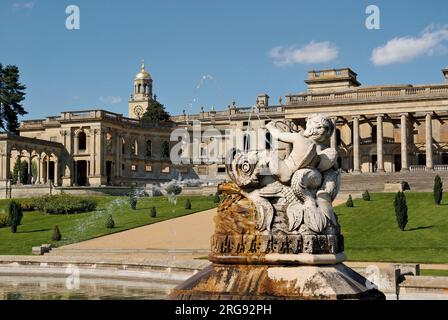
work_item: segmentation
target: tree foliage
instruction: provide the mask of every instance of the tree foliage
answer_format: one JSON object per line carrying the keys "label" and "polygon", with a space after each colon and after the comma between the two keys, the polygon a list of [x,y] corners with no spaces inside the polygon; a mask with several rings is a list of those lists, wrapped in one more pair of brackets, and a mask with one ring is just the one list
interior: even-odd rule
{"label": "tree foliage", "polygon": [[17,184],[19,176],[19,172],[20,174],[20,181],[22,184],[26,184],[28,180],[28,165],[26,161],[24,161],[20,162],[18,158],[14,165],[12,174],[11,176],[12,184]]}
{"label": "tree foliage", "polygon": [[394,204],[397,222],[399,227],[401,231],[404,231],[406,226],[408,222],[408,209],[406,199],[404,192],[398,192],[395,197]]}
{"label": "tree foliage", "polygon": [[27,114],[21,103],[25,98],[25,92],[26,86],[19,82],[19,71],[18,67],[11,65],[4,67],[0,63],[0,128],[8,132],[16,134],[19,127],[19,122],[18,117]]}
{"label": "tree foliage", "polygon": [[112,214],[109,214],[109,215],[106,222],[106,228],[111,229],[113,229],[115,226],[115,220],[114,222]]}
{"label": "tree foliage", "polygon": [[63,238],[62,237],[60,230],[58,226],[55,226],[53,231],[52,240],[55,241],[59,241]]}
{"label": "tree foliage", "polygon": [[363,194],[362,195],[363,200],[366,201],[370,201],[371,199],[370,194],[368,190],[365,190]]}
{"label": "tree foliage", "polygon": [[352,208],[350,207],[354,207],[353,199],[352,198],[351,194],[350,194],[346,202],[346,206]]}
{"label": "tree foliage", "polygon": [[143,115],[142,116],[141,120],[146,123],[154,124],[156,123],[168,121],[170,120],[170,115],[165,109],[164,105],[159,102],[155,100],[151,100],[153,101],[150,101],[147,109]]}
{"label": "tree foliage", "polygon": [[12,233],[16,233],[17,232],[17,228],[20,224],[23,217],[23,211],[20,203],[13,200],[9,203],[9,207],[8,209],[9,213],[8,218],[8,225],[10,226]]}
{"label": "tree foliage", "polygon": [[443,183],[439,175],[436,175],[434,182],[434,190],[433,188],[434,198],[435,204],[440,205],[442,200],[443,192]]}

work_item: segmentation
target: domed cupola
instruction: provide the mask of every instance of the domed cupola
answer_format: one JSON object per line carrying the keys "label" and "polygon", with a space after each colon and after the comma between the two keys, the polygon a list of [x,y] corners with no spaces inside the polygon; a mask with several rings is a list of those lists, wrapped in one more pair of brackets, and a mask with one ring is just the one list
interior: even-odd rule
{"label": "domed cupola", "polygon": [[134,92],[131,96],[129,103],[129,118],[135,118],[140,119],[141,117],[147,109],[150,103],[153,99],[153,90],[152,85],[153,81],[149,72],[145,69],[145,65],[143,61],[140,70],[136,75],[134,81]]}
{"label": "domed cupola", "polygon": [[142,62],[141,68],[140,70],[137,74],[134,81],[134,97],[138,99],[139,98],[147,97],[152,98],[152,80],[151,76],[147,70],[145,69],[145,65],[143,61]]}

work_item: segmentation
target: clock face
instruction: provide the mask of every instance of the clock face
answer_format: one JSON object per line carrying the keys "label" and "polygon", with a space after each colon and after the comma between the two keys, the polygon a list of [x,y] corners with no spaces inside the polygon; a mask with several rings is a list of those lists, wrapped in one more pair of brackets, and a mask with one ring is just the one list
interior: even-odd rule
{"label": "clock face", "polygon": [[136,106],[134,109],[134,111],[135,115],[139,118],[141,118],[143,114],[143,108],[140,106]]}

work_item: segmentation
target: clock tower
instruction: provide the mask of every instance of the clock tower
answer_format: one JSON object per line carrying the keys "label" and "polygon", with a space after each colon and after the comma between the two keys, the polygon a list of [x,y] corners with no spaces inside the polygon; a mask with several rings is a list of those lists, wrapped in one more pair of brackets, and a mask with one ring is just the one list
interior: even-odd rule
{"label": "clock tower", "polygon": [[149,73],[145,69],[144,61],[142,63],[141,68],[139,72],[136,76],[134,82],[134,93],[131,95],[129,103],[129,111],[128,116],[129,118],[140,119],[146,111],[149,106],[149,103],[153,100],[152,83],[152,79]]}

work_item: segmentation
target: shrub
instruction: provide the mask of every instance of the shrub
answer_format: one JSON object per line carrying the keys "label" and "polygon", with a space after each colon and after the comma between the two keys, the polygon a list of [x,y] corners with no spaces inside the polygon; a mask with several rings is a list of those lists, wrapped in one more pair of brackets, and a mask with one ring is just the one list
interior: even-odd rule
{"label": "shrub", "polygon": [[34,208],[32,199],[22,199],[24,200],[20,200],[20,203],[23,211],[28,212],[28,211],[32,211],[36,210]]}
{"label": "shrub", "polygon": [[405,231],[404,230],[408,221],[408,208],[407,206],[405,194],[402,192],[398,192],[395,197],[394,204],[397,222],[399,227],[401,231]]}
{"label": "shrub", "polygon": [[220,203],[221,199],[219,194],[217,191],[216,194],[214,196],[214,203]]}
{"label": "shrub", "polygon": [[153,218],[155,218],[157,214],[157,210],[156,207],[153,206],[151,209],[150,213],[150,217]]}
{"label": "shrub", "polygon": [[136,210],[137,208],[138,199],[136,195],[135,197],[135,194],[131,194],[129,197],[129,199],[130,205],[133,210]]}
{"label": "shrub", "polygon": [[190,210],[192,206],[191,201],[188,199],[187,198],[185,205],[185,209]]}
{"label": "shrub", "polygon": [[443,193],[443,183],[439,175],[436,175],[434,182],[434,198],[435,204],[440,205],[442,199]]}
{"label": "shrub", "polygon": [[32,198],[30,206],[35,210],[51,214],[74,214],[78,213],[94,211],[97,205],[97,202],[91,198],[74,196],[63,193],[59,195],[49,195],[38,197]]}
{"label": "shrub", "polygon": [[55,226],[53,231],[52,240],[55,241],[60,241],[62,237],[60,230],[58,226]]}
{"label": "shrub", "polygon": [[1,216],[0,214],[0,228],[3,228],[8,226],[8,218],[7,216],[2,214]]}
{"label": "shrub", "polygon": [[350,194],[346,202],[346,206],[352,208],[350,207],[354,207],[353,199],[352,198],[351,194]]}
{"label": "shrub", "polygon": [[366,190],[362,195],[363,200],[365,201],[369,201],[371,200],[370,195],[368,190]]}
{"label": "shrub", "polygon": [[113,216],[110,214],[107,219],[106,224],[106,228],[111,229],[113,229],[115,227],[115,223],[113,219]]}
{"label": "shrub", "polygon": [[17,232],[17,228],[20,224],[23,217],[23,213],[21,205],[17,202],[16,201],[12,201],[9,203],[9,207],[8,224],[11,228],[12,233],[16,233]]}
{"label": "shrub", "polygon": [[168,194],[171,195],[177,195],[181,193],[182,191],[182,187],[176,183],[170,183],[165,189]]}

